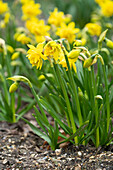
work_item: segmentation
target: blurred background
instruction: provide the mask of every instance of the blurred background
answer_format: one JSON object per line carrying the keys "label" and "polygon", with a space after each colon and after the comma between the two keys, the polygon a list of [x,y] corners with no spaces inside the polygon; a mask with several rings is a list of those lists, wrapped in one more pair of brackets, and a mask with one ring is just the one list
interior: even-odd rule
{"label": "blurred background", "polygon": [[[71,14],[72,16],[73,21],[75,21],[77,27],[78,26],[79,28],[83,28],[86,23],[90,22],[91,16],[91,14],[94,10],[97,5],[94,0],[36,0],[34,1],[41,4],[41,9],[43,12],[42,17],[46,19],[48,18],[49,14],[50,11],[54,11],[52,10],[56,7],[60,10],[58,11],[62,11],[66,14]],[[21,3],[20,5],[19,0],[4,0],[4,2],[8,2],[9,6],[11,9],[12,13],[16,16],[17,20],[20,18],[21,12],[20,14],[21,8]],[[19,10],[16,10],[17,9]]]}

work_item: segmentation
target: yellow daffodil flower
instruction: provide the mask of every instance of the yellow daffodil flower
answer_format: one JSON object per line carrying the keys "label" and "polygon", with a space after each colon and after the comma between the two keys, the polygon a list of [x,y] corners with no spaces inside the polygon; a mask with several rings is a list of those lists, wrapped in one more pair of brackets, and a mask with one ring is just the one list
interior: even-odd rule
{"label": "yellow daffodil flower", "polygon": [[27,44],[32,40],[28,37],[23,33],[22,33],[18,35],[16,39],[17,41],[22,43],[23,44]]}
{"label": "yellow daffodil flower", "polygon": [[64,13],[62,12],[58,12],[58,10],[56,7],[52,13],[51,11],[49,18],[48,19],[48,23],[51,24],[55,25],[56,27],[60,26],[63,21],[64,23]]}
{"label": "yellow daffodil flower", "polygon": [[61,38],[66,38],[71,44],[73,42],[76,36],[75,34],[79,32],[79,29],[77,28],[75,28],[75,24],[76,23],[72,22],[67,25],[64,23],[61,24],[61,27],[58,28],[56,34],[57,35]]}
{"label": "yellow daffodil flower", "polygon": [[101,26],[95,23],[88,23],[88,25],[87,23],[85,27],[87,28],[87,29],[90,35],[95,36],[95,35],[98,36],[101,34]]}
{"label": "yellow daffodil flower", "polygon": [[4,1],[0,0],[0,14],[3,14],[9,10],[8,8],[8,4],[7,3],[3,3],[3,2]]}
{"label": "yellow daffodil flower", "polygon": [[29,54],[25,57],[28,57],[29,60],[32,65],[32,66],[36,66],[37,68],[38,70],[38,68],[41,69],[42,68],[43,60],[43,59],[46,60],[47,58],[47,57],[43,55],[43,43],[39,43],[35,48],[33,45],[28,45],[29,49],[30,48],[27,53]]}
{"label": "yellow daffodil flower", "polygon": [[29,3],[25,3],[22,7],[23,14],[22,19],[24,20],[29,19],[35,17],[36,17],[36,16],[41,14],[41,10],[38,8],[40,8],[40,4],[36,3],[38,4],[35,4],[34,1],[30,1]]}
{"label": "yellow daffodil flower", "polygon": [[58,44],[54,41],[50,41],[45,45],[44,50],[44,55],[50,58],[54,58],[55,61],[57,61],[63,52],[61,49],[61,48],[60,44]]}
{"label": "yellow daffodil flower", "polygon": [[33,0],[20,0],[22,4],[26,4],[32,1],[35,1]]}
{"label": "yellow daffodil flower", "polygon": [[33,19],[34,20],[30,20],[26,22],[26,26],[29,31],[33,34],[34,34],[36,39],[37,43],[41,43],[41,42],[45,41],[44,35],[45,36],[49,36],[48,30],[49,31],[50,30],[50,26],[44,24],[44,20],[39,20],[41,21],[37,20]]}
{"label": "yellow daffodil flower", "polygon": [[111,17],[113,14],[113,1],[109,0],[105,1],[107,2],[101,4],[101,8],[103,15],[107,17]]}

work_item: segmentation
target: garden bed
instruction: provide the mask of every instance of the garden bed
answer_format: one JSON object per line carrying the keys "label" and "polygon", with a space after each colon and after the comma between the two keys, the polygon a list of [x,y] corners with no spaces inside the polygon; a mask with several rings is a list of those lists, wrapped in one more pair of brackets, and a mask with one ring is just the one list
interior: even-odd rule
{"label": "garden bed", "polygon": [[6,170],[13,169],[42,169],[40,170],[47,169],[72,169],[76,170],[85,169],[109,169],[111,170],[113,167],[113,148],[111,145],[106,147],[107,148],[101,148],[101,147],[97,149],[96,148],[89,145],[87,146],[82,146],[77,147],[71,144],[69,144],[57,150],[53,151],[50,148],[48,151],[48,145],[43,146],[44,141],[40,138],[34,134],[32,132],[28,125],[23,122],[24,121],[19,121],[18,123],[14,124],[8,124],[4,122],[1,122],[0,127],[0,169],[3,170],[8,169]]}

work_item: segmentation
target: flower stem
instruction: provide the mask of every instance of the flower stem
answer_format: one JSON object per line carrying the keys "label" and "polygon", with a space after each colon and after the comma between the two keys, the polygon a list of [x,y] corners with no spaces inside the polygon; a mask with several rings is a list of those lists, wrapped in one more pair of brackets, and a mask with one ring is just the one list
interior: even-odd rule
{"label": "flower stem", "polygon": [[109,97],[108,89],[107,78],[105,70],[105,66],[103,64],[102,66],[104,77],[105,84],[106,94],[106,99],[107,113],[107,134],[109,132],[110,118],[110,110]]}
{"label": "flower stem", "polygon": [[83,123],[82,116],[81,112],[80,105],[77,92],[76,86],[72,73],[69,63],[67,56],[66,54],[65,56],[68,68],[69,77],[70,83],[72,87],[73,91],[73,93],[76,103],[78,116],[79,122],[80,127]]}
{"label": "flower stem", "polygon": [[[57,64],[53,65],[55,66],[56,72],[61,86],[63,93],[67,106],[68,114],[66,111],[66,116],[69,128],[71,126],[72,124],[73,135],[76,131],[76,125],[75,124],[73,115],[70,103],[66,89],[65,85],[61,76],[61,73],[60,72]],[[78,144],[78,137],[75,137],[74,140],[75,140],[75,144]],[[71,125],[70,124],[71,121]]]}

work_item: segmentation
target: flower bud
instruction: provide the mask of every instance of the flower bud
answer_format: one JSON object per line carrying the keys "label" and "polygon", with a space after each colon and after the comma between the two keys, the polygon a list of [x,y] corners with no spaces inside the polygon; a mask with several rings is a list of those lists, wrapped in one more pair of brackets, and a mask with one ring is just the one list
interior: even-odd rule
{"label": "flower bud", "polygon": [[105,40],[107,47],[111,48],[112,50],[113,48],[113,42],[110,40],[106,38],[105,39]]}
{"label": "flower bud", "polygon": [[76,61],[77,60],[79,55],[81,51],[80,49],[76,49],[78,50],[73,50],[68,53],[68,58],[74,60],[75,63]]}
{"label": "flower bud", "polygon": [[16,61],[18,60],[14,61],[16,60],[12,61],[11,62],[11,66],[22,66],[22,62],[20,61]]}
{"label": "flower bud", "polygon": [[75,40],[73,46],[81,46],[82,45],[82,41],[80,40]]}
{"label": "flower bud", "polygon": [[13,53],[13,55],[11,56],[11,60],[14,60],[18,58],[20,53],[18,52],[17,52]]}
{"label": "flower bud", "polygon": [[80,101],[82,101],[84,97],[84,95],[81,89],[80,88],[79,86],[78,89],[78,94]]}
{"label": "flower bud", "polygon": [[96,95],[95,98],[96,99],[104,100],[103,99],[101,95]]}
{"label": "flower bud", "polygon": [[1,37],[0,40],[0,46],[3,50],[5,56],[7,54],[7,50],[6,47],[5,42]]}
{"label": "flower bud", "polygon": [[6,79],[11,80],[15,82],[20,81],[28,83],[29,87],[32,88],[32,85],[30,81],[28,80],[30,79],[25,78],[27,77],[17,75],[12,77],[10,77]]}
{"label": "flower bud", "polygon": [[83,67],[86,68],[92,65],[93,59],[92,57],[89,58],[84,61],[84,63]]}
{"label": "flower bud", "polygon": [[11,53],[15,52],[14,51],[13,47],[9,45],[6,46],[8,51]]}
{"label": "flower bud", "polygon": [[104,32],[102,32],[99,38],[98,43],[98,47],[100,51],[102,47],[102,41],[104,41],[106,34],[108,30],[107,28]]}
{"label": "flower bud", "polygon": [[19,83],[17,82],[15,82],[10,86],[9,91],[11,93],[12,93],[16,91],[18,87]]}

